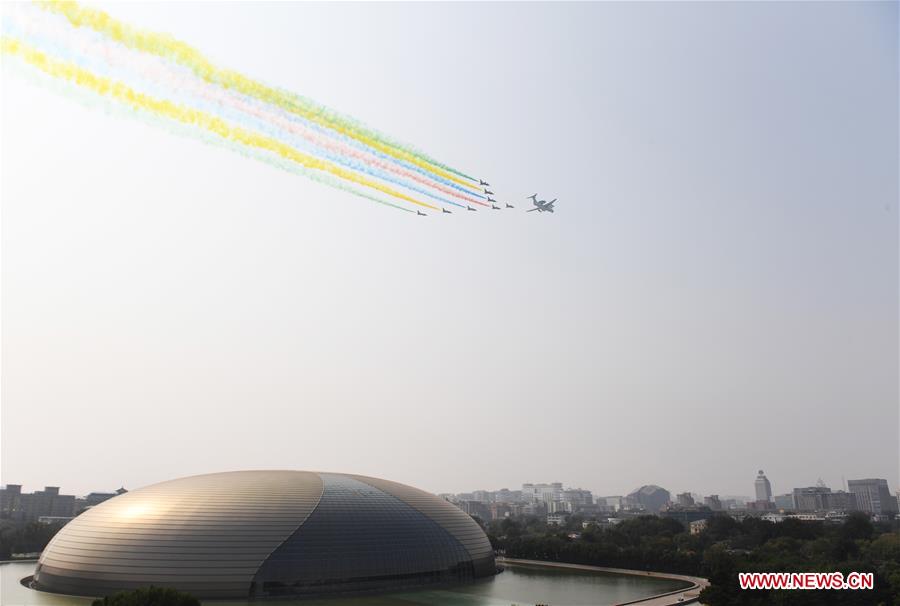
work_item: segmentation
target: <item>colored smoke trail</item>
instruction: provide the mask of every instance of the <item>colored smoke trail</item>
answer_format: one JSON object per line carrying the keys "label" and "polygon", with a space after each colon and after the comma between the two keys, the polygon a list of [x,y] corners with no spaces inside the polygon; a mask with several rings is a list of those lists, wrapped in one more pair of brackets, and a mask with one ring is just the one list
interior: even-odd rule
{"label": "colored smoke trail", "polygon": [[398,159],[402,159],[463,186],[472,187],[464,179],[474,182],[474,178],[442,163],[410,147],[395,141],[352,120],[300,96],[270,87],[232,70],[217,68],[197,50],[167,35],[139,30],[115,19],[103,12],[80,6],[73,2],[40,2],[41,6],[47,10],[61,14],[77,27],[88,27],[128,47],[163,57],[188,68],[203,80],[228,89],[232,89],[274,105],[353,138]]}
{"label": "colored smoke trail", "polygon": [[223,118],[281,141],[337,164],[362,172],[441,202],[459,207],[464,205],[431,192],[428,187],[471,203],[484,203],[394,163],[383,160],[381,156],[349,145],[344,140],[329,138],[301,119],[232,91],[214,86],[168,64],[159,58],[124,49],[117,50],[115,42],[105,39],[94,39],[65,27],[62,21],[46,24],[42,32],[26,27],[14,18],[4,21],[3,33],[13,38],[27,38],[28,44],[65,55],[78,65],[94,73],[123,83],[136,90],[175,102],[179,96],[187,100],[187,104],[210,113],[217,112]]}
{"label": "colored smoke trail", "polygon": [[3,53],[19,57],[29,64],[48,75],[66,80],[84,88],[119,101],[135,109],[145,111],[208,131],[222,138],[275,154],[306,168],[317,169],[358,184],[363,185],[405,201],[434,210],[440,210],[440,208],[416,199],[328,162],[303,154],[276,140],[230,125],[221,119],[198,110],[188,108],[138,92],[122,84],[93,74],[75,65],[56,60],[16,39],[4,38],[0,43]]}
{"label": "colored smoke trail", "polygon": [[352,185],[357,185],[420,207],[440,211],[439,207],[421,200],[420,195],[444,204],[465,207],[460,202],[489,206],[475,186],[453,175],[467,176],[328,109],[293,94],[273,89],[233,72],[216,68],[194,49],[167,36],[136,30],[101,13],[70,3],[42,3],[38,6],[18,4],[3,12],[1,52],[15,57],[44,74],[132,110],[134,116],[154,116],[160,124],[171,120],[205,139],[216,138],[218,143],[247,155],[385,205],[409,210]]}

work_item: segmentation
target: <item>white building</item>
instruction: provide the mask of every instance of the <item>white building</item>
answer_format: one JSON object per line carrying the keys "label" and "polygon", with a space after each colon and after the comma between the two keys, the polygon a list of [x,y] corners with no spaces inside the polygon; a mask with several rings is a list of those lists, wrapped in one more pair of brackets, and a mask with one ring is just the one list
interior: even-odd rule
{"label": "white building", "polygon": [[772,499],[772,492],[771,485],[769,481],[762,470],[758,470],[758,475],[755,481],[755,486],[756,500],[770,502]]}
{"label": "white building", "polygon": [[563,487],[562,483],[557,482],[548,484],[522,484],[522,498],[527,502],[541,502],[548,503],[562,500]]}

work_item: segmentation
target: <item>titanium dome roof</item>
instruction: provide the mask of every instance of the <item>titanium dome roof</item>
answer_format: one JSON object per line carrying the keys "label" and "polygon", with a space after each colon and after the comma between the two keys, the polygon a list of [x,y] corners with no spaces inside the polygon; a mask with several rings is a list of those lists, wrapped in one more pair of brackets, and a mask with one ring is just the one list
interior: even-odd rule
{"label": "titanium dome roof", "polygon": [[241,471],[197,476],[163,482],[117,496],[86,511],[65,526],[46,547],[35,570],[34,586],[41,590],[77,595],[102,596],[121,590],[147,586],[171,587],[205,598],[245,598],[387,589],[466,580],[492,575],[496,570],[489,540],[475,521],[455,506],[429,493],[390,481],[356,475],[297,471]]}

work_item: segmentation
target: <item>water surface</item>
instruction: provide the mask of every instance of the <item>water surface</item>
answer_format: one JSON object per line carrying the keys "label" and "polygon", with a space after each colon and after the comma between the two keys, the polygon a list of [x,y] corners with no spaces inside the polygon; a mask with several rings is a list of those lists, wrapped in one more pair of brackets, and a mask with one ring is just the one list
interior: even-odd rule
{"label": "water surface", "polygon": [[[275,606],[287,606],[294,604],[309,606],[497,606],[548,604],[555,606],[604,606],[633,600],[678,589],[685,586],[681,581],[524,565],[506,565],[504,572],[494,577],[466,585],[445,589],[421,590],[375,596],[270,602]],[[89,606],[93,600],[55,595],[34,591],[21,585],[19,580],[32,574],[35,562],[0,564],[0,606]],[[209,602],[214,606],[259,606],[261,601],[251,602]]]}

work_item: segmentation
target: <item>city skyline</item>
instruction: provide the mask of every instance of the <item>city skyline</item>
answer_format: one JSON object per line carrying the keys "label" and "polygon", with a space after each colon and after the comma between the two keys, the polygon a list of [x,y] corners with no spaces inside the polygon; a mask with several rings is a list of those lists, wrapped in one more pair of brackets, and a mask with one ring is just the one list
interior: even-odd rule
{"label": "city skyline", "polygon": [[[435,494],[471,494],[480,492],[521,491],[524,486],[547,486],[558,483],[561,489],[570,490],[585,490],[591,492],[595,498],[602,497],[624,496],[647,485],[656,485],[667,489],[671,496],[671,502],[676,502],[675,496],[683,493],[702,496],[715,495],[725,499],[739,498],[747,502],[757,500],[758,495],[749,490],[745,492],[730,492],[722,490],[698,490],[692,487],[682,488],[672,488],[662,483],[643,483],[623,491],[610,491],[591,487],[586,484],[560,482],[556,479],[533,481],[489,487],[470,487],[460,490],[439,490],[429,491]],[[777,490],[770,486],[771,498],[790,494],[797,489],[818,486],[825,486],[837,491],[848,491],[848,483],[865,481],[873,476],[861,475],[857,477],[842,478],[838,484],[830,484],[820,476],[813,481],[792,486]],[[101,494],[112,493],[124,489],[135,489],[143,487],[138,485],[130,486],[126,482],[113,489],[93,487],[83,492],[52,483],[42,484],[10,481],[9,484],[21,486],[23,492],[33,489],[53,487],[58,488],[64,493],[68,492],[80,497],[91,494]],[[887,478],[888,493],[893,496],[900,494],[900,485]],[[755,489],[756,483],[752,478],[749,483]]]}
{"label": "city skyline", "polygon": [[[776,495],[823,480],[835,487],[845,478],[900,478],[898,388],[898,60],[896,3],[504,3],[180,5],[129,3],[103,7],[117,19],[185,41],[222,66],[337,108],[486,181],[517,208],[425,217],[396,212],[149,123],[97,107],[85,91],[73,96],[4,55],[2,71],[2,388],[1,481],[66,487],[73,492],[134,488],[177,477],[230,470],[311,468],[389,478],[436,493],[546,480],[617,495],[654,483],[670,491],[751,495],[756,470],[765,469]],[[523,211],[531,194],[558,200],[555,214]]]}

